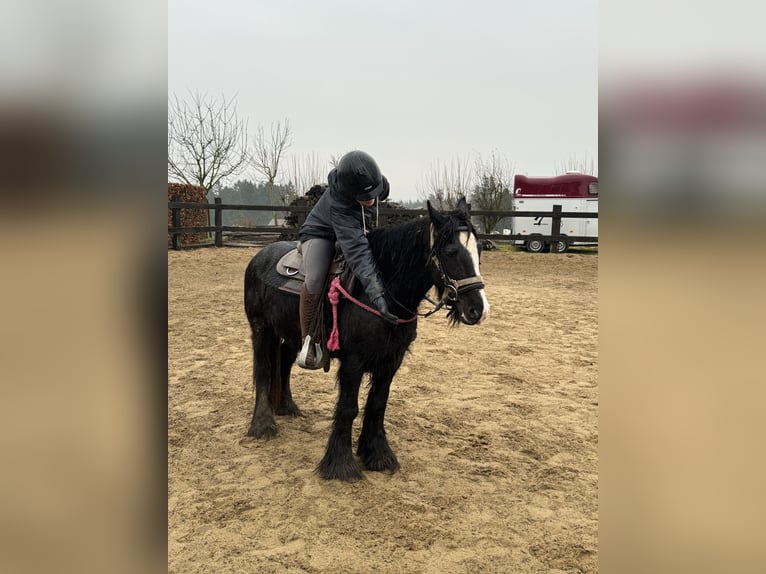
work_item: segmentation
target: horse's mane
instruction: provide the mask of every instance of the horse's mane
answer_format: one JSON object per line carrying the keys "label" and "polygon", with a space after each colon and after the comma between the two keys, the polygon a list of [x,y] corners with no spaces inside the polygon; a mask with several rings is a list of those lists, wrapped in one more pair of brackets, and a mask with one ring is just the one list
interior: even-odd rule
{"label": "horse's mane", "polygon": [[[387,288],[400,289],[421,298],[432,284],[432,277],[428,267],[431,251],[441,252],[444,246],[452,241],[459,232],[466,229],[474,233],[469,216],[465,211],[455,210],[434,215],[439,224],[433,227],[431,217],[423,217],[397,226],[373,229],[368,236],[370,247]],[[457,308],[453,307],[447,315],[451,324],[458,324]],[[441,299],[444,294],[444,288],[437,287],[437,295]],[[417,306],[419,299],[408,301],[410,305]]]}
{"label": "horse's mane", "polygon": [[372,229],[368,237],[371,252],[384,278],[388,280],[393,277],[405,275],[411,272],[413,268],[422,267],[424,270],[430,250],[430,218],[422,217],[396,226]]}
{"label": "horse's mane", "polygon": [[[387,288],[393,288],[408,295],[422,298],[427,290],[432,284],[432,276],[428,266],[432,248],[439,253],[444,245],[452,241],[462,228],[472,230],[470,218],[466,213],[456,210],[435,215],[439,220],[438,226],[432,226],[431,217],[423,217],[400,225],[372,230],[368,236],[370,247]],[[453,323],[457,322],[456,312],[453,308],[448,316]],[[408,301],[410,305],[416,306],[420,299]],[[444,289],[439,287],[437,294],[442,297]],[[436,233],[431,246],[431,233]]]}

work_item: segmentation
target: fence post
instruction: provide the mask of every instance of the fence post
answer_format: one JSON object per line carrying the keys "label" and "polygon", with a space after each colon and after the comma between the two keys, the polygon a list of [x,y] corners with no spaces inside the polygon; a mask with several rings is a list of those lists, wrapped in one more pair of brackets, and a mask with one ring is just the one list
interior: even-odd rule
{"label": "fence post", "polygon": [[[173,228],[180,228],[181,226],[180,209],[174,206],[171,210],[171,220]],[[180,250],[180,233],[174,232],[172,236],[172,246],[173,250]]]}
{"label": "fence post", "polygon": [[[299,230],[301,226],[302,226],[306,219],[308,215],[308,213],[304,211],[297,211],[296,214],[297,225],[296,226]],[[296,206],[305,207],[308,205],[308,200],[300,197],[296,203]]]}
{"label": "fence post", "polygon": [[561,221],[562,205],[553,205],[552,225],[551,230],[551,234],[550,253],[556,253],[556,245],[559,239],[561,227]]}
{"label": "fence post", "polygon": [[222,202],[221,197],[215,197],[214,200],[215,206],[214,211],[215,211],[214,215],[215,235],[215,247],[223,247],[222,238],[222,210],[220,206]]}

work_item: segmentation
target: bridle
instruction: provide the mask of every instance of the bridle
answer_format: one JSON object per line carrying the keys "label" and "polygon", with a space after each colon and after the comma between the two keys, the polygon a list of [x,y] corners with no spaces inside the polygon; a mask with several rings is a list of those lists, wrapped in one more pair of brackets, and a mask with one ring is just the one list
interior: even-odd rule
{"label": "bridle", "polygon": [[[453,279],[448,275],[440,261],[434,246],[430,254],[430,258],[444,286],[444,294],[439,304],[448,308],[452,308],[457,302],[460,295],[476,290],[485,288],[481,275],[476,275],[457,280]],[[458,227],[457,231],[469,231],[468,227]]]}
{"label": "bridle", "polygon": [[445,287],[445,291],[441,301],[447,308],[451,308],[458,300],[459,296],[472,291],[485,288],[481,275],[473,276],[458,280],[453,279],[448,276],[444,270],[435,254],[433,254],[432,259],[436,268]]}
{"label": "bridle", "polygon": [[[428,294],[424,298],[435,307],[426,313],[413,312],[391,297],[397,305],[410,313],[421,317],[426,318],[443,308],[452,309],[458,300],[459,296],[475,290],[482,289],[485,287],[481,275],[476,275],[457,280],[453,279],[448,275],[440,261],[434,244],[429,255],[429,260],[434,266],[444,287],[444,292],[439,302],[434,301]],[[470,231],[467,226],[462,226],[457,228],[457,232],[464,231]]]}

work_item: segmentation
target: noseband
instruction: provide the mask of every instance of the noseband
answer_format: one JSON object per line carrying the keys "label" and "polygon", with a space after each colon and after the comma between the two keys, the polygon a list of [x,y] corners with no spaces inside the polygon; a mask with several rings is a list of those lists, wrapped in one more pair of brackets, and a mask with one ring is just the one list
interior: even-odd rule
{"label": "noseband", "polygon": [[485,288],[481,275],[477,275],[457,280],[451,278],[445,271],[439,260],[437,255],[434,250],[431,254],[431,258],[445,288],[445,294],[442,299],[441,303],[450,308],[456,303],[460,295],[476,290]]}

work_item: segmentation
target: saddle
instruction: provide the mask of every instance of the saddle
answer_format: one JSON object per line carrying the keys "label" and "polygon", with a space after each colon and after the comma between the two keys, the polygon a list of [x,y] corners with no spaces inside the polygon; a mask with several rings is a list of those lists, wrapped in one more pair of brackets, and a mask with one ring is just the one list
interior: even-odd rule
{"label": "saddle", "polygon": [[[299,244],[298,246],[284,254],[276,263],[276,273],[288,279],[278,289],[293,294],[299,295],[303,284],[305,280],[305,269]],[[327,285],[336,276],[341,276],[347,268],[345,257],[340,249],[336,248],[336,251],[328,272],[328,276]]]}
{"label": "saddle", "polygon": [[[278,259],[275,268],[276,273],[284,279],[278,287],[278,289],[291,294],[300,295],[305,278],[305,270],[302,252],[299,243],[296,248],[290,249]],[[330,354],[327,349],[328,331],[325,321],[320,319],[324,316],[327,301],[327,297],[321,297],[313,326],[310,330],[313,340],[319,341],[322,346],[325,359],[323,366],[324,371],[328,373],[330,366]],[[350,289],[355,277],[347,266],[345,258],[340,248],[336,246],[335,254],[331,263],[325,283],[324,293],[334,277],[338,276],[343,284]]]}

